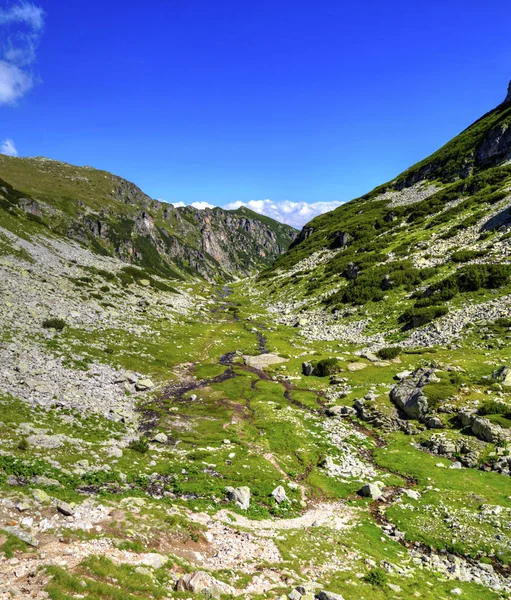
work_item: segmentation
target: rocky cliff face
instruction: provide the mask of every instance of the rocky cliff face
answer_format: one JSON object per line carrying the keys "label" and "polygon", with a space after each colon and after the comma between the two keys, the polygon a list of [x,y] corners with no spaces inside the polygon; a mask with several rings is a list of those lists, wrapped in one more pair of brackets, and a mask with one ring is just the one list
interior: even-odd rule
{"label": "rocky cliff face", "polygon": [[116,256],[126,262],[135,263],[167,276],[183,276],[194,273],[210,281],[246,275],[261,267],[271,264],[275,258],[287,250],[297,233],[293,228],[244,209],[225,211],[220,208],[201,210],[190,207],[180,208],[152,199],[133,183],[112,174],[87,167],[82,168],[42,158],[22,159],[0,156],[0,176],[11,192],[5,191],[5,208],[30,215],[52,230],[89,245],[98,253]]}

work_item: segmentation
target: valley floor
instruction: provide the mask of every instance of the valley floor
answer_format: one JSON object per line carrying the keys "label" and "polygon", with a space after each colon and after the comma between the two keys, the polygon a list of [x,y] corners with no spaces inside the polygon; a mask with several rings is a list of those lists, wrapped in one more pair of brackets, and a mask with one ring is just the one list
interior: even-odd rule
{"label": "valley floor", "polygon": [[[509,452],[503,442],[481,440],[457,424],[458,409],[495,397],[508,402],[510,393],[483,378],[510,360],[508,346],[479,349],[469,340],[455,348],[409,349],[389,360],[379,359],[361,345],[344,340],[311,339],[297,314],[283,324],[251,279],[214,289],[202,283],[175,283],[179,293],[162,289],[142,277],[123,282],[122,264],[55,240],[36,243],[4,233],[12,247],[0,256],[0,597],[105,600],[192,598],[194,594],[269,598],[291,593],[291,600],[310,600],[323,589],[322,600],[403,598],[444,599],[455,597],[478,599],[511,598],[511,480],[504,464]],[[447,398],[451,408],[438,412],[438,430],[404,418],[388,397],[398,373],[434,367],[440,406]],[[304,376],[302,364],[335,357],[339,373],[331,377]],[[470,451],[477,458],[471,467],[465,460]],[[360,491],[369,483],[368,496]]]}

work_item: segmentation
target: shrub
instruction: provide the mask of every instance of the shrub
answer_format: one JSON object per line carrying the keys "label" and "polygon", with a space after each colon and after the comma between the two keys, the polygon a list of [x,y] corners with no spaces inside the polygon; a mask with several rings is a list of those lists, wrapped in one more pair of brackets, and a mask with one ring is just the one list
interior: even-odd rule
{"label": "shrub", "polygon": [[383,587],[386,582],[387,576],[385,570],[381,568],[375,567],[365,575],[363,579],[368,583],[375,586],[379,587]]}
{"label": "shrub", "polygon": [[486,253],[474,250],[461,250],[456,252],[451,255],[451,259],[453,262],[460,263],[469,262],[467,261],[473,260],[482,256]]}
{"label": "shrub", "polygon": [[329,358],[318,361],[316,365],[314,370],[314,374],[320,377],[324,377],[329,376],[338,372],[340,368],[338,360],[334,358]]}
{"label": "shrub", "polygon": [[398,346],[393,347],[386,347],[381,349],[377,352],[377,356],[383,360],[391,360],[395,358],[402,352],[402,348]]}
{"label": "shrub", "polygon": [[416,308],[410,308],[400,317],[400,321],[405,323],[405,327],[413,328],[421,326],[430,322],[439,317],[448,314],[448,308],[444,306],[428,306],[430,307]]}
{"label": "shrub", "polygon": [[46,329],[54,329],[58,331],[62,331],[66,326],[66,322],[62,319],[58,318],[50,318],[45,320],[44,319],[42,326]]}
{"label": "shrub", "polygon": [[511,407],[505,403],[500,401],[488,399],[479,407],[478,412],[481,415],[501,415],[508,419],[511,419]]}
{"label": "shrub", "polygon": [[461,268],[456,272],[432,286],[423,294],[427,297],[432,297],[434,301],[443,301],[451,299],[459,293],[477,291],[480,289],[495,289],[501,287],[507,283],[511,274],[511,265],[503,264],[473,264]]}
{"label": "shrub", "polygon": [[143,454],[147,453],[149,446],[148,441],[146,437],[142,437],[136,440],[133,440],[129,443],[128,448],[140,453]]}

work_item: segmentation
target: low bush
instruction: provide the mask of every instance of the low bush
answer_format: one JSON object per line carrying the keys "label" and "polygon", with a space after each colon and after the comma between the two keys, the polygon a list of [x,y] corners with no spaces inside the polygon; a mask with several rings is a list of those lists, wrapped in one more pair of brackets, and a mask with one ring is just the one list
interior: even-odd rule
{"label": "low bush", "polygon": [[490,415],[499,415],[503,416],[508,419],[511,419],[511,407],[505,403],[497,400],[488,399],[478,408],[478,413],[483,416]]}
{"label": "low bush", "polygon": [[383,360],[391,360],[397,357],[402,352],[402,348],[398,346],[393,347],[388,347],[382,348],[377,352],[377,356]]}
{"label": "low bush", "polygon": [[340,368],[338,360],[334,358],[329,358],[318,361],[314,369],[314,374],[320,377],[324,377],[332,375],[338,372]]}
{"label": "low bush", "polygon": [[484,256],[485,252],[474,250],[461,250],[454,252],[451,256],[451,261],[458,263],[463,263]]}
{"label": "low bush", "polygon": [[404,323],[406,328],[415,328],[428,323],[439,317],[446,315],[448,312],[448,308],[444,306],[428,306],[430,307],[416,308],[410,308],[400,317],[400,321]]}
{"label": "low bush", "polygon": [[480,289],[497,289],[508,283],[511,273],[511,265],[503,264],[472,264],[461,268],[457,271],[446,278],[431,286],[424,293],[424,297],[431,297],[433,302],[445,301],[455,297],[458,293],[478,291]]}
{"label": "low bush", "polygon": [[42,324],[43,328],[48,329],[54,329],[58,331],[62,331],[66,326],[66,322],[62,319],[58,318],[51,318],[44,320]]}
{"label": "low bush", "polygon": [[143,437],[140,438],[136,440],[133,440],[129,443],[128,448],[135,451],[140,453],[143,454],[147,453],[147,452],[149,448],[149,444],[147,438]]}
{"label": "low bush", "polygon": [[387,575],[385,570],[381,568],[375,567],[368,572],[363,578],[364,581],[372,585],[379,587],[383,587],[385,584],[387,579]]}

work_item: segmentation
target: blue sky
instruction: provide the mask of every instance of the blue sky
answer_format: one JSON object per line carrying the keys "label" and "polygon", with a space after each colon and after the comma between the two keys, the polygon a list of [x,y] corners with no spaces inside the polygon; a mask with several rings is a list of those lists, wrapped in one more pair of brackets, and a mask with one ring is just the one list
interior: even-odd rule
{"label": "blue sky", "polygon": [[503,99],[511,74],[510,14],[508,1],[432,0],[423,4],[409,1],[261,0],[257,2],[225,0],[76,1],[42,0],[31,3],[0,0],[0,139],[6,152],[23,156],[40,155],[108,170],[134,181],[152,196],[172,202],[205,202],[221,206],[258,201],[250,206],[300,225],[314,214],[372,189],[430,153]]}

